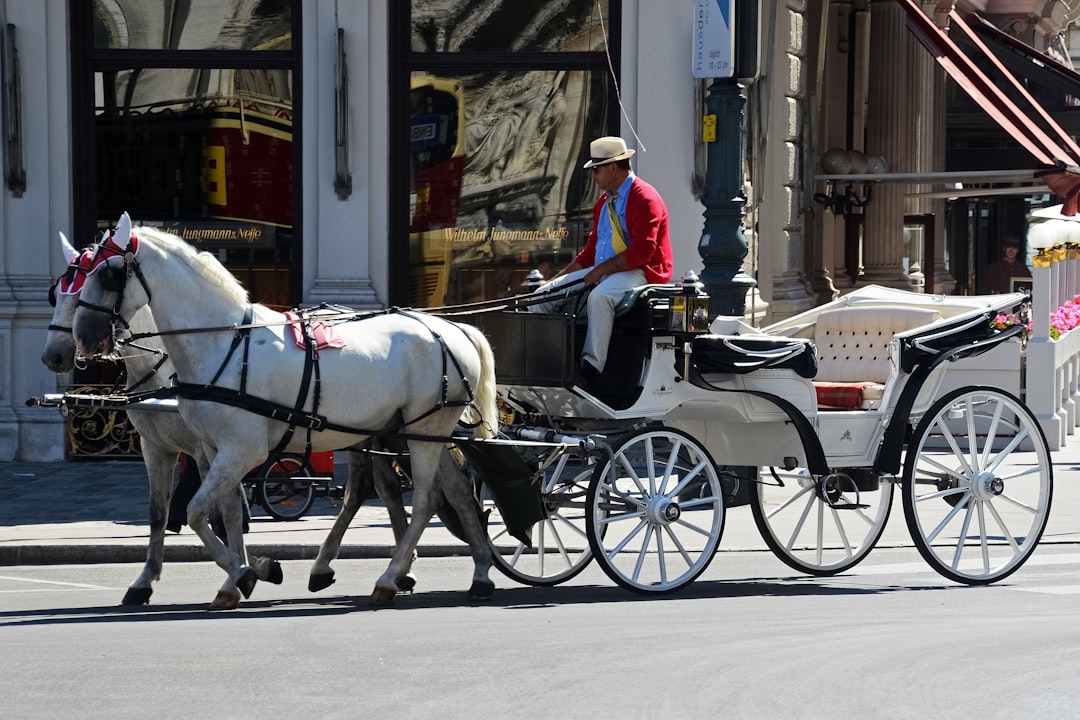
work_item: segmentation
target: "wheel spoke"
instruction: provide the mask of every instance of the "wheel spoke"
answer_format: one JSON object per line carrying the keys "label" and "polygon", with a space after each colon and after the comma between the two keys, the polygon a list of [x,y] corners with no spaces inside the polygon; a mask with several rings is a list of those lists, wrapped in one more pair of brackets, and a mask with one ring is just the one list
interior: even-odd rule
{"label": "wheel spoke", "polygon": [[[645,535],[640,549],[637,554],[637,558],[632,577],[633,581],[638,581],[644,564],[644,561],[648,553],[650,541],[653,533],[653,528],[650,524],[645,527]],[[661,555],[660,561],[663,576],[663,559]]]}
{"label": "wheel spoke", "polygon": [[[979,465],[981,467],[990,469],[990,459],[995,440],[997,436],[997,430],[1005,406],[1000,402],[996,402],[993,415],[986,435],[986,439]],[[1008,450],[1003,453],[999,454],[999,458],[1008,454]]]}
{"label": "wheel spoke", "polygon": [[1019,552],[1021,548],[999,513],[993,503],[987,503],[987,507],[996,523],[1001,531],[1003,536],[1012,547],[1015,552]]}
{"label": "wheel spoke", "polygon": [[801,498],[804,495],[809,492],[813,492],[813,488],[803,488],[786,500],[770,513],[765,516],[770,519],[771,519],[778,514]]}
{"label": "wheel spoke", "polygon": [[971,495],[967,495],[959,501],[933,531],[926,535],[927,541],[932,544],[939,534],[964,507],[968,505]]}
{"label": "wheel spoke", "polygon": [[787,545],[788,550],[792,549],[801,532],[809,513],[813,507],[816,497],[812,492],[807,499],[806,503],[798,520],[795,525]]}
{"label": "wheel spoke", "polygon": [[846,530],[839,516],[839,511],[834,507],[830,506],[829,511],[837,532],[840,538],[846,555],[850,557],[853,553],[852,546],[847,536]]}
{"label": "wheel spoke", "polygon": [[665,531],[683,559],[687,566],[693,566],[694,563],[692,558],[684,545],[674,533],[669,526]]}

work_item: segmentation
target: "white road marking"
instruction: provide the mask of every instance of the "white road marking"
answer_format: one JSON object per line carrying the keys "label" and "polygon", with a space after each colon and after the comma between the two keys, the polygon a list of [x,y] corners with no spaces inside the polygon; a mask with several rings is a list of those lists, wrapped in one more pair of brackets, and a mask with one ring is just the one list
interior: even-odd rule
{"label": "white road marking", "polygon": [[1011,590],[1034,593],[1058,595],[1069,595],[1080,594],[1080,585],[1074,586],[1054,586],[1032,587],[1023,587],[1017,586],[1008,588]]}
{"label": "white road marking", "polygon": [[[15,582],[22,582],[34,584],[40,584],[62,586],[66,588],[89,589],[108,590],[113,588],[102,586],[78,583],[28,578],[22,578],[10,576],[4,576],[0,575],[0,580],[5,580]],[[4,591],[7,592],[18,592],[16,591]]]}

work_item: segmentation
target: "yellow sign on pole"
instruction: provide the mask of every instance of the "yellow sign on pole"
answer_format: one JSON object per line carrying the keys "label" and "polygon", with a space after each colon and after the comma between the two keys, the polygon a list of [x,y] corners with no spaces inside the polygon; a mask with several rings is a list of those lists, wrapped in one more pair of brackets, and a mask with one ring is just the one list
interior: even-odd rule
{"label": "yellow sign on pole", "polygon": [[703,117],[702,134],[702,140],[706,143],[715,142],[716,138],[717,116],[714,114],[708,114]]}

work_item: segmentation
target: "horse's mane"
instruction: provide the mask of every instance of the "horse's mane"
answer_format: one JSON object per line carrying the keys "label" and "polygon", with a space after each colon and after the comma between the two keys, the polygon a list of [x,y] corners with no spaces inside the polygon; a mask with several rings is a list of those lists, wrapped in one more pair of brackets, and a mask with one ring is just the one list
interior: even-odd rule
{"label": "horse's mane", "polygon": [[249,293],[239,282],[218,260],[212,253],[198,250],[175,235],[147,226],[132,227],[132,231],[138,238],[148,240],[164,247],[169,255],[196,268],[201,276],[231,296],[240,304],[247,304],[249,300]]}

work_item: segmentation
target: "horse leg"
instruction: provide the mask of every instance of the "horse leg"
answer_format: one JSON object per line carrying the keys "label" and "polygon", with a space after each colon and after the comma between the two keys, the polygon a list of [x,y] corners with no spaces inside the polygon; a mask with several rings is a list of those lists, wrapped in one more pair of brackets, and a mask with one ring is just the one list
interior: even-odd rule
{"label": "horse leg", "polygon": [[121,601],[122,605],[140,605],[148,603],[153,591],[152,583],[160,578],[163,563],[164,543],[170,498],[172,493],[173,469],[176,462],[176,455],[143,438],[142,452],[148,475],[150,537],[147,549],[146,560],[141,573],[129,587]]}
{"label": "horse leg", "polygon": [[[236,509],[231,511],[236,517],[230,520],[230,513],[224,507],[220,508],[225,519],[224,527],[230,548],[239,554],[243,555],[243,535],[247,530],[246,526],[251,514],[244,489],[242,485],[237,487],[237,502]],[[283,570],[279,561],[273,558],[248,554],[247,561],[254,570],[258,579],[275,584],[283,584]],[[240,549],[234,548],[232,544],[232,540],[234,532],[240,539]]]}
{"label": "horse leg", "polygon": [[211,606],[212,609],[228,609],[238,606],[241,595],[249,598],[257,579],[255,571],[246,564],[246,559],[242,552],[235,552],[221,542],[209,524],[209,517],[214,508],[228,502],[227,521],[236,525],[237,546],[242,548],[242,535],[239,531],[241,521],[238,492],[240,479],[246,470],[230,467],[237,464],[241,469],[250,466],[242,457],[238,463],[223,462],[224,454],[219,452],[196,494],[188,505],[188,523],[200,538],[212,558],[227,574],[227,580],[220,589]]}
{"label": "horse leg", "polygon": [[410,442],[410,459],[414,485],[412,517],[398,543],[389,565],[377,581],[369,600],[370,605],[385,606],[392,603],[398,590],[397,579],[406,573],[410,567],[419,539],[435,511],[435,473],[443,446],[431,443]]}
{"label": "horse leg", "polygon": [[474,563],[474,571],[473,580],[467,596],[468,600],[490,600],[494,592],[494,583],[490,580],[489,571],[493,563],[491,545],[477,506],[471,480],[462,469],[465,464],[464,456],[458,448],[452,448],[440,455],[438,482],[443,494],[460,519]]}
{"label": "horse leg", "polygon": [[[372,466],[375,490],[387,509],[396,545],[401,543],[409,522],[402,495],[400,478],[393,468],[393,463],[388,458],[381,457],[373,459]],[[412,592],[416,584],[416,578],[411,572],[411,566],[419,554],[414,550],[401,574],[395,581],[399,591]]]}
{"label": "horse leg", "polygon": [[[348,452],[348,473],[342,507],[319,551],[310,571],[308,587],[310,592],[316,592],[332,585],[335,581],[331,563],[338,555],[344,534],[364,501],[373,496],[371,464],[372,460],[371,453],[364,450],[350,448]],[[370,442],[366,441],[362,445],[370,447]]]}

